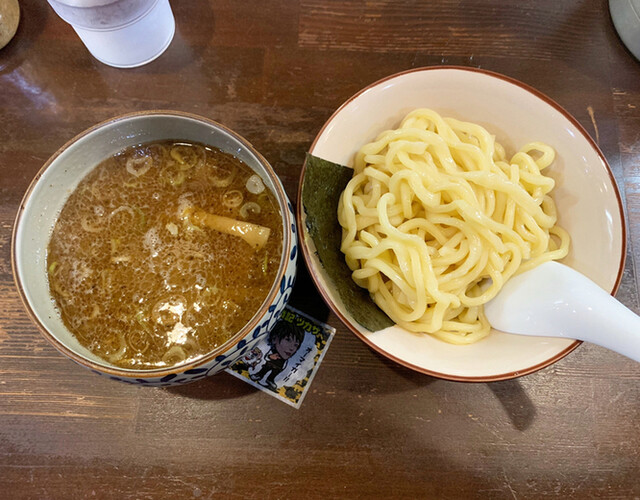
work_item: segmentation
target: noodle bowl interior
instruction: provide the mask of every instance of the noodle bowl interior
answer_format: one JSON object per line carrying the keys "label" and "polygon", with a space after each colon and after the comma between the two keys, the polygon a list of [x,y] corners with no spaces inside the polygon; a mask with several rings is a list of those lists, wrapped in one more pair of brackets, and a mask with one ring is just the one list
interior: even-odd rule
{"label": "noodle bowl interior", "polygon": [[372,142],[363,146],[356,156],[353,177],[341,195],[337,215],[342,228],[342,250],[355,282],[368,290],[375,303],[397,324],[412,332],[427,333],[454,344],[469,344],[487,336],[491,328],[484,315],[483,305],[494,297],[510,277],[546,261],[565,257],[569,249],[569,234],[558,226],[555,204],[550,194],[556,182],[542,172],[554,161],[555,151],[549,145],[538,142],[527,143],[509,159],[504,149],[487,130],[476,124],[443,117],[431,109],[418,109],[408,114],[397,129],[383,132]]}
{"label": "noodle bowl interior", "polygon": [[64,323],[82,345],[99,357],[121,368],[138,369],[158,369],[197,359],[227,341],[251,319],[267,297],[279,268],[282,244],[281,216],[276,199],[251,168],[230,154],[196,143],[162,141],[129,148],[103,161],[84,178],[67,200],[55,225],[48,248],[47,261],[50,290]]}

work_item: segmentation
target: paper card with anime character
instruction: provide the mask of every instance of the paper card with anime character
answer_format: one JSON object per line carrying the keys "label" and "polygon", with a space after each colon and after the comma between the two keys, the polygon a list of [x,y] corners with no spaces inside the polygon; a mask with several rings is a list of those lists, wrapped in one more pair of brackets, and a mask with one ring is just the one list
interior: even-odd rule
{"label": "paper card with anime character", "polygon": [[299,407],[335,333],[335,329],[310,317],[294,308],[286,307],[280,318],[267,337],[250,350],[237,362],[226,370],[235,376],[297,408]]}

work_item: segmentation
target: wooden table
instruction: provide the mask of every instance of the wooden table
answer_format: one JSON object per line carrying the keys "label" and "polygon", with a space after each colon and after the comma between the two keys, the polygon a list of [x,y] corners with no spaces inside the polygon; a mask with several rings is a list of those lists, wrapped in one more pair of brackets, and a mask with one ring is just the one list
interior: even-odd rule
{"label": "wooden table", "polygon": [[10,270],[10,233],[20,200],[35,173],[57,148],[90,125],[128,111],[159,108],[189,111],[220,121],[246,137],[273,165],[294,200],[304,155],[322,124],[343,101],[374,80],[410,68],[440,64],[480,67],[500,72],[532,85],[567,108],[597,141],[612,167],[625,200],[628,219],[628,260],[618,299],[639,311],[637,261],[640,256],[640,66],[617,38],[605,1],[430,1],[248,0],[172,1],[178,30],[167,52],[148,66],[129,70],[111,68],[93,60],[73,31],[41,0],[23,0],[21,24],[14,40],[0,52],[0,498],[325,498],[329,497],[640,498],[640,365],[602,348],[584,345],[558,363],[521,379],[489,384],[465,384],[434,379],[396,365],[370,350],[329,313],[311,282],[302,261],[291,304],[335,326],[338,332],[300,410],[295,410],[225,373],[179,388],[155,389],[124,385],[95,376],[62,357],[41,336],[23,311]]}

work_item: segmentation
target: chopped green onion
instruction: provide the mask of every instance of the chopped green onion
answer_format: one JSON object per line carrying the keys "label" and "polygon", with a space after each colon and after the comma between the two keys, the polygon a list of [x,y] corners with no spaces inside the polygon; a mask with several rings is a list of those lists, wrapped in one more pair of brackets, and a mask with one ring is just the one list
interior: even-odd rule
{"label": "chopped green onion", "polygon": [[184,172],[181,171],[174,177],[169,178],[169,181],[172,186],[176,187],[181,185],[185,180],[185,176]]}
{"label": "chopped green onion", "polygon": [[244,218],[245,220],[249,215],[250,213],[257,214],[261,213],[261,209],[260,205],[254,202],[246,202],[241,208],[239,212],[240,216]]}
{"label": "chopped green onion", "polygon": [[177,236],[178,232],[178,228],[176,224],[174,223],[167,223],[165,227],[173,236]]}
{"label": "chopped green onion", "polygon": [[112,238],[111,241],[111,253],[114,254],[117,250],[118,247],[120,243],[120,239],[116,238]]}
{"label": "chopped green onion", "polygon": [[139,177],[147,172],[151,168],[152,164],[152,159],[149,157],[143,157],[141,158],[129,158],[126,163],[126,168],[127,172],[128,172],[136,177]]}
{"label": "chopped green onion", "polygon": [[139,218],[139,224],[141,227],[145,227],[146,223],[146,216],[144,212],[139,208],[135,206],[134,205],[133,210],[138,214]]}
{"label": "chopped green onion", "polygon": [[253,194],[259,194],[263,192],[265,188],[264,184],[261,178],[256,173],[248,179],[246,183],[246,187],[249,192]]}

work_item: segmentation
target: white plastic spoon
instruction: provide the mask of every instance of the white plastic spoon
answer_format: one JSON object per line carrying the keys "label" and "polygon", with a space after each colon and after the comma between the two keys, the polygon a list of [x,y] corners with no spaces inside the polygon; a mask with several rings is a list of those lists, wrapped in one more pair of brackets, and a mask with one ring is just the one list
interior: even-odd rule
{"label": "white plastic spoon", "polygon": [[640,317],[631,311],[593,282],[579,272],[557,262],[548,262],[510,279],[494,299],[485,305],[485,313],[488,320],[495,329],[505,332],[533,336],[559,337],[587,341],[610,349],[640,362]]}

